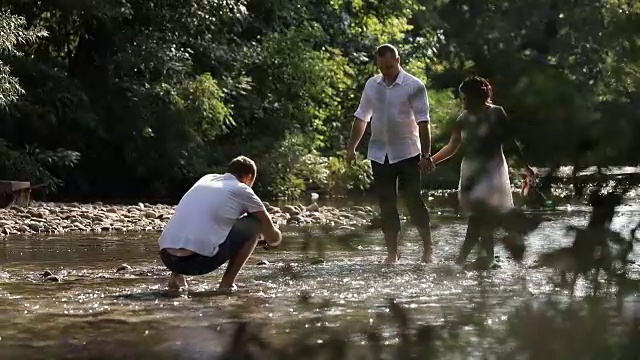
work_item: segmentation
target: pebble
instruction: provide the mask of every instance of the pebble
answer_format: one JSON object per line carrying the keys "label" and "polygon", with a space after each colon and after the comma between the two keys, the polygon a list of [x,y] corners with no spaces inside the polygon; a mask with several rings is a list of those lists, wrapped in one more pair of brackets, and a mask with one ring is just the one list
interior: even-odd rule
{"label": "pebble", "polygon": [[[34,202],[30,207],[20,207],[14,206],[4,209],[0,209],[0,236],[16,235],[113,232],[137,232],[148,231],[161,232],[175,211],[175,206],[162,204],[112,205],[105,205],[101,203],[88,204],[68,203],[52,203]],[[315,203],[306,206],[301,204],[276,207],[265,202],[265,207],[277,225],[305,226],[312,225],[326,225],[349,228],[356,226],[368,225],[377,214],[370,206],[355,206],[340,208],[319,205]]]}
{"label": "pebble", "polygon": [[55,275],[49,275],[51,276],[47,276],[44,280],[50,282],[59,282],[61,281],[60,277],[59,277]]}
{"label": "pebble", "polygon": [[131,266],[130,266],[126,264],[122,264],[116,268],[116,272],[127,271],[132,269]]}
{"label": "pebble", "polygon": [[324,264],[325,262],[325,260],[321,258],[313,258],[315,259],[311,259],[309,263],[312,265],[317,265]]}

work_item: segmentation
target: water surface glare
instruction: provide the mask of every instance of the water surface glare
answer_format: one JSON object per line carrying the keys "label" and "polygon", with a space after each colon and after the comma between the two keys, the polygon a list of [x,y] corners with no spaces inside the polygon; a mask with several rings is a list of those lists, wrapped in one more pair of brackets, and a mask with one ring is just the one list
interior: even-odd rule
{"label": "water surface glare", "polygon": [[[219,352],[228,342],[228,335],[239,318],[263,323],[276,340],[300,329],[323,325],[352,327],[358,329],[367,324],[383,323],[389,341],[393,341],[393,329],[382,320],[388,316],[388,302],[392,297],[408,308],[410,316],[418,323],[442,324],[454,318],[499,323],[525,300],[547,295],[566,296],[566,291],[554,288],[551,270],[527,268],[540,252],[568,244],[573,235],[564,231],[567,225],[585,226],[588,213],[582,209],[564,209],[548,214],[549,220],[529,236],[527,254],[523,265],[510,261],[501,247],[496,248],[501,269],[481,272],[464,272],[453,263],[466,229],[464,221],[446,214],[434,215],[435,263],[427,265],[418,264],[422,248],[416,231],[410,227],[402,244],[403,259],[393,267],[380,264],[384,256],[382,234],[375,233],[358,242],[356,250],[347,250],[331,239],[322,239],[326,242],[325,263],[312,262],[313,253],[306,255],[300,251],[302,240],[293,233],[286,233],[285,245],[275,251],[257,250],[239,276],[237,293],[230,296],[215,296],[212,292],[218,285],[222,272],[190,279],[190,290],[185,294],[172,294],[164,291],[168,274],[157,258],[157,233],[104,235],[92,234],[0,239],[0,352],[3,360],[21,357],[50,359],[61,353],[82,353],[87,346],[99,347],[117,356],[124,343],[168,354],[174,351],[200,358]],[[636,205],[621,206],[612,227],[626,233],[640,219],[640,208]],[[61,282],[45,282],[41,275],[46,269],[61,278]],[[128,264],[132,269],[116,272],[120,264]],[[580,284],[578,294],[585,292],[585,284]],[[257,265],[258,260],[268,260],[268,265]],[[633,259],[640,259],[637,248]]]}

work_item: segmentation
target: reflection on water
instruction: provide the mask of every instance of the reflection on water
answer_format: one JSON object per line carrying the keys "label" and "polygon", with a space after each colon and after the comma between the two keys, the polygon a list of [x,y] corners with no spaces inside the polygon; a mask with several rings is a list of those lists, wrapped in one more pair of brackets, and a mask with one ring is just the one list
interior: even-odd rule
{"label": "reflection on water", "polygon": [[[500,326],[526,300],[541,298],[546,295],[565,296],[566,292],[555,288],[551,280],[551,270],[527,268],[539,252],[569,244],[572,236],[564,231],[567,225],[583,226],[586,221],[586,209],[564,209],[548,215],[551,219],[530,235],[524,264],[513,263],[501,248],[496,249],[501,269],[485,272],[465,272],[452,263],[467,228],[462,220],[446,214],[436,215],[434,264],[418,265],[422,248],[417,233],[410,227],[404,239],[402,260],[395,266],[382,265],[384,246],[380,235],[375,233],[358,242],[356,250],[348,250],[328,238],[324,263],[314,264],[300,250],[302,240],[291,233],[280,250],[268,252],[258,248],[239,277],[237,293],[231,296],[216,296],[210,291],[217,287],[222,272],[190,279],[190,291],[185,294],[170,294],[165,291],[167,273],[158,260],[156,241],[158,234],[90,235],[72,235],[7,239],[0,242],[0,351],[4,357],[53,358],[59,353],[80,357],[88,348],[109,352],[108,358],[115,358],[124,351],[155,351],[168,357],[176,351],[185,356],[199,358],[219,352],[229,341],[229,333],[238,319],[250,319],[262,324],[275,339],[283,339],[301,329],[323,325],[359,328],[368,324],[382,324],[388,342],[395,341],[392,328],[383,319],[388,313],[388,300],[393,298],[406,307],[416,323],[444,324],[452,321],[493,327]],[[639,206],[622,206],[614,224],[614,229],[628,231],[640,216]],[[47,269],[62,280],[58,283],[44,281],[42,274]],[[122,264],[128,264],[132,269],[115,271]],[[258,260],[267,260],[269,265],[257,265]]]}

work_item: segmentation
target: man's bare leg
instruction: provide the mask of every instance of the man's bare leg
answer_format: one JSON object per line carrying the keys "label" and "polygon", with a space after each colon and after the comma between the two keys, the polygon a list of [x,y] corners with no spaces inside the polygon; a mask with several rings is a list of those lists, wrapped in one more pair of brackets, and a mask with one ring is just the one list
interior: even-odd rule
{"label": "man's bare leg", "polygon": [[423,241],[423,254],[420,262],[426,263],[430,263],[432,260],[432,241],[430,227],[421,227],[417,229]]}
{"label": "man's bare leg", "polygon": [[169,280],[168,287],[169,290],[178,290],[187,288],[187,283],[185,278],[184,275],[179,274],[175,273],[172,272]]}
{"label": "man's bare leg", "polygon": [[228,292],[232,291],[237,276],[244,265],[253,252],[255,248],[258,241],[258,237],[257,237],[251,241],[247,242],[238,253],[235,258],[229,260],[227,267],[223,276],[220,283],[218,290],[220,292]]}
{"label": "man's bare leg", "polygon": [[399,232],[388,232],[384,234],[387,251],[387,257],[384,261],[385,264],[393,264],[397,262],[399,258],[398,245],[398,238]]}

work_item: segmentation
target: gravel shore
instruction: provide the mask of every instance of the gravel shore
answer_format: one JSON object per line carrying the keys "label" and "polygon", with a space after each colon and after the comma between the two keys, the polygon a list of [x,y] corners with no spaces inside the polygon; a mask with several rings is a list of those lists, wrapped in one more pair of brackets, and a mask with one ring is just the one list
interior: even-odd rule
{"label": "gravel shore", "polygon": [[[34,203],[28,207],[21,207],[13,206],[6,209],[0,209],[0,236],[24,234],[59,234],[77,232],[124,232],[161,231],[174,212],[175,206],[157,204],[117,205],[64,203]],[[277,207],[264,203],[273,219],[278,225],[286,225],[297,226],[308,225],[359,226],[369,224],[376,213],[371,207],[363,206],[355,206],[343,208],[338,208],[327,206],[320,206],[314,203],[308,206],[298,205],[289,205]]]}

